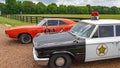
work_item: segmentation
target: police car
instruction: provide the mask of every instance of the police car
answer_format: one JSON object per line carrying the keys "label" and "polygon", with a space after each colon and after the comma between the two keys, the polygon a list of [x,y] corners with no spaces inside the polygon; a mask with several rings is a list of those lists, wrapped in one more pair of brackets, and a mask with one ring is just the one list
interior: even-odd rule
{"label": "police car", "polygon": [[86,20],[82,20],[77,24],[68,32],[59,33],[55,34],[43,34],[38,36],[34,38],[33,42],[34,44],[33,51],[33,55],[35,60],[41,62],[41,64],[46,64],[50,67],[48,68],[69,68],[72,61],[73,60],[78,60],[86,62],[91,61],[101,60],[115,58],[119,58],[120,56],[120,20],[110,19],[98,19],[99,12],[93,12],[92,15],[92,19]]}

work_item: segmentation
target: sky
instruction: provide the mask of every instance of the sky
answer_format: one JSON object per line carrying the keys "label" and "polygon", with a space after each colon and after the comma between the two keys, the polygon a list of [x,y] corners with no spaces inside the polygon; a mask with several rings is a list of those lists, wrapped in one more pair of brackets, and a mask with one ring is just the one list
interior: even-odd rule
{"label": "sky", "polygon": [[[34,3],[41,2],[42,2],[47,5],[51,3],[56,3],[58,5],[62,4],[67,5],[73,5],[80,6],[84,6],[88,4],[92,5],[93,6],[99,6],[97,5],[104,6],[109,6],[107,7],[115,6],[120,7],[120,0],[25,0],[28,1],[33,1]],[[5,0],[0,0],[0,2],[3,2],[3,4]],[[24,0],[18,0],[21,1],[26,1]]]}

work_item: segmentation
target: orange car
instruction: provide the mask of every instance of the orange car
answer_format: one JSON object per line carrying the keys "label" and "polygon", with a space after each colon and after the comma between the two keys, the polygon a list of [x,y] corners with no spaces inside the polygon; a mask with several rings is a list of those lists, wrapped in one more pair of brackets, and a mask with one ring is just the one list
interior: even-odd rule
{"label": "orange car", "polygon": [[43,19],[39,24],[36,25],[38,26],[21,26],[12,28],[5,30],[5,32],[10,38],[14,38],[20,40],[21,43],[26,44],[32,42],[32,38],[36,36],[35,35],[38,33],[42,33],[55,32],[62,32],[63,31],[64,32],[70,30],[74,25],[75,24],[77,23],[73,21],[68,19],[58,18],[47,18]]}

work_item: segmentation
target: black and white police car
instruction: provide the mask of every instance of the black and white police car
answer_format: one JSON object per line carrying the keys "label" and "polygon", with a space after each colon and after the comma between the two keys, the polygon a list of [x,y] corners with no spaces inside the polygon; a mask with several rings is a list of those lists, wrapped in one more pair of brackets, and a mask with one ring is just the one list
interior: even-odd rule
{"label": "black and white police car", "polygon": [[75,59],[86,62],[91,61],[101,60],[105,59],[118,58],[120,57],[120,20],[110,19],[98,19],[99,12],[93,12],[92,15],[92,19],[86,20],[82,20],[77,24],[68,32],[59,33],[55,34],[44,34],[36,36],[33,41],[34,45],[33,50],[33,55],[35,60],[40,62],[45,65],[45,64],[49,66],[49,68],[69,68],[70,65],[72,61],[73,60]]}

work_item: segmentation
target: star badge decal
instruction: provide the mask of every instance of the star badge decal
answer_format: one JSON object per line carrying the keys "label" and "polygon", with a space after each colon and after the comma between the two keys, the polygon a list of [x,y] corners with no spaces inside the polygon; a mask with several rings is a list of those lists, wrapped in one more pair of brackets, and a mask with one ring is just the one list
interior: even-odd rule
{"label": "star badge decal", "polygon": [[97,50],[97,54],[100,56],[104,56],[106,54],[107,50],[107,46],[103,45],[105,44],[100,44],[102,45],[98,46]]}

